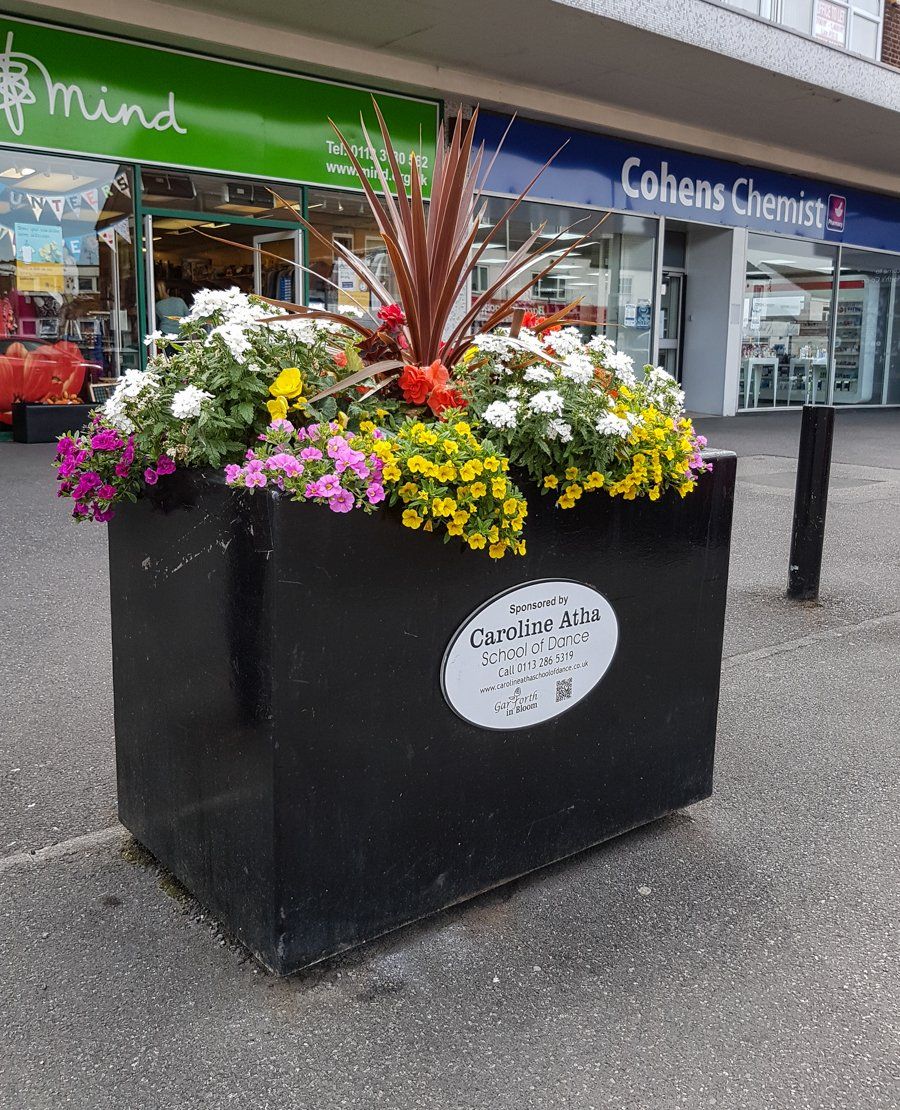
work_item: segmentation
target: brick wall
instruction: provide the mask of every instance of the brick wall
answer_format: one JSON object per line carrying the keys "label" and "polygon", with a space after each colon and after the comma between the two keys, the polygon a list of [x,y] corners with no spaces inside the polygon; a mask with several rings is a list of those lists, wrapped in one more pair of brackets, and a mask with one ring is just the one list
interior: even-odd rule
{"label": "brick wall", "polygon": [[882,61],[886,64],[900,68],[900,4],[892,0],[886,0],[883,32],[882,55]]}

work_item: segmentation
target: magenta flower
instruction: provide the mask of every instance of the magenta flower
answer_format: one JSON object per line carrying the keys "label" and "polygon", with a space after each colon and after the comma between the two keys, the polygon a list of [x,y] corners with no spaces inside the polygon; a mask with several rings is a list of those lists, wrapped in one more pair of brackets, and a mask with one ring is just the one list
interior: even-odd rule
{"label": "magenta flower", "polygon": [[96,496],[100,499],[105,500],[112,500],[116,495],[117,491],[116,487],[108,483],[105,483],[98,488]]}
{"label": "magenta flower", "polygon": [[130,466],[134,458],[135,453],[134,442],[134,437],[130,436],[127,444],[122,454],[121,460],[126,466]]}
{"label": "magenta flower", "polygon": [[351,511],[356,503],[352,493],[348,490],[344,489],[340,489],[329,501],[329,506],[332,511],[342,513]]}
{"label": "magenta flower", "polygon": [[242,467],[237,464],[228,464],[225,468],[226,484],[232,485],[236,483],[243,473]]}
{"label": "magenta flower", "polygon": [[130,467],[129,463],[125,462],[123,456],[123,460],[116,464],[114,469],[116,477],[124,478],[128,476],[130,472]]}
{"label": "magenta flower", "polygon": [[110,451],[119,450],[123,445],[122,441],[114,431],[110,430],[103,430],[93,435],[91,439],[91,448],[96,451]]}
{"label": "magenta flower", "polygon": [[175,471],[176,467],[174,460],[168,454],[163,454],[158,458],[156,465],[156,471],[159,476],[169,475]]}
{"label": "magenta flower", "polygon": [[103,510],[95,508],[93,512],[93,520],[96,522],[104,523],[109,521],[115,514],[114,510],[110,508]]}
{"label": "magenta flower", "polygon": [[266,475],[260,470],[247,472],[245,479],[245,483],[248,488],[252,488],[257,486],[264,487],[267,483]]}
{"label": "magenta flower", "polygon": [[269,430],[274,431],[279,431],[290,434],[294,429],[293,424],[288,420],[284,418],[277,418],[269,424]]}
{"label": "magenta flower", "polygon": [[159,479],[156,471],[151,467],[149,467],[144,470],[143,478],[148,485],[155,485]]}
{"label": "magenta flower", "polygon": [[315,447],[305,447],[300,452],[300,458],[306,461],[314,461],[321,460],[323,457],[322,451]]}
{"label": "magenta flower", "polygon": [[383,487],[380,483],[374,482],[369,484],[366,490],[366,495],[369,503],[374,505],[379,503],[385,499],[385,491]]}
{"label": "magenta flower", "polygon": [[322,498],[326,496],[319,481],[315,481],[307,484],[304,491],[304,497],[308,499]]}

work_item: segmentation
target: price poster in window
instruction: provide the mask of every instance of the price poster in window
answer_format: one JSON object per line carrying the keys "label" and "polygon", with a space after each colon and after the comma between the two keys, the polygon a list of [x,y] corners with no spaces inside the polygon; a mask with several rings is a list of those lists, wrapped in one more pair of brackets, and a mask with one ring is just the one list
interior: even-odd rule
{"label": "price poster in window", "polygon": [[63,243],[62,231],[59,227],[43,226],[37,224],[15,223],[16,258],[16,286],[19,293],[60,293],[64,291]]}

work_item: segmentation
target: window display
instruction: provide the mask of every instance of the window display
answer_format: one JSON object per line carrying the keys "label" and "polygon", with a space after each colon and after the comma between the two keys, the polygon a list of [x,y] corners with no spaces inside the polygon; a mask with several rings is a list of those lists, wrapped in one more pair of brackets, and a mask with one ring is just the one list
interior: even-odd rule
{"label": "window display", "polygon": [[835,345],[835,378],[833,399],[835,404],[875,404],[900,402],[900,256],[845,248],[841,252],[841,261]]}
{"label": "window display", "polygon": [[789,406],[828,401],[829,349],[835,249],[824,245],[750,233],[747,253],[738,408]]}
{"label": "window display", "polygon": [[[522,203],[504,226],[501,238],[492,238],[473,276],[473,293],[488,287],[496,268],[512,255],[539,226],[544,225],[541,235],[550,242],[562,229],[563,238],[553,252],[561,254],[568,242],[589,233],[588,241],[569,254],[550,275],[533,286],[528,296],[521,299],[518,306],[540,315],[550,315],[572,301],[581,299],[571,321],[587,335],[605,333],[640,366],[650,361],[651,353],[652,313],[657,220],[611,213],[593,232],[604,212],[528,201]],[[491,197],[478,242],[482,242],[509,205],[509,200]]]}
{"label": "window display", "polygon": [[89,386],[139,363],[132,172],[129,167],[62,156],[0,150],[0,423],[11,424],[11,405],[17,401],[72,403],[90,397]]}

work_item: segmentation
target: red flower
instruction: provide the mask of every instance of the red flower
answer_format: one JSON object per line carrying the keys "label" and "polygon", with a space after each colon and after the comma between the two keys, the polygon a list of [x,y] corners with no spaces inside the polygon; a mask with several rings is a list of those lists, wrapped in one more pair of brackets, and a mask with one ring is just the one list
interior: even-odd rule
{"label": "red flower", "polygon": [[346,368],[348,360],[345,351],[340,351],[333,356],[334,363],[340,368]]}
{"label": "red flower", "polygon": [[[531,330],[536,330],[542,326],[547,318],[529,311],[524,313],[522,321],[522,326]],[[560,323],[547,328],[544,328],[541,334],[548,334],[562,329]]]}
{"label": "red flower", "polygon": [[389,331],[396,332],[406,323],[405,315],[401,306],[395,302],[382,307],[377,310],[377,317],[386,327]]}
{"label": "red flower", "polygon": [[420,368],[412,366],[406,366],[401,374],[398,383],[405,399],[408,403],[417,405],[425,403],[431,388],[429,380],[425,372]]}
{"label": "red flower", "polygon": [[441,418],[446,409],[465,409],[468,403],[455,388],[440,387],[432,392],[428,399],[428,405],[436,417]]}

